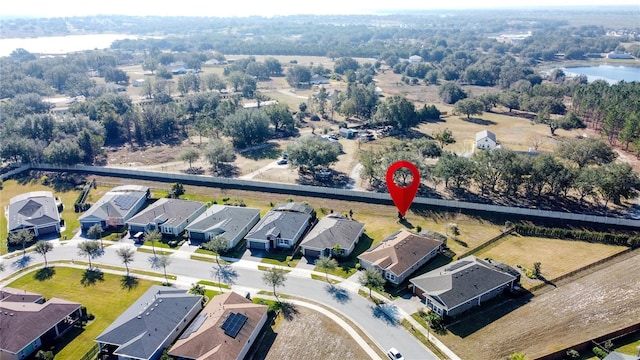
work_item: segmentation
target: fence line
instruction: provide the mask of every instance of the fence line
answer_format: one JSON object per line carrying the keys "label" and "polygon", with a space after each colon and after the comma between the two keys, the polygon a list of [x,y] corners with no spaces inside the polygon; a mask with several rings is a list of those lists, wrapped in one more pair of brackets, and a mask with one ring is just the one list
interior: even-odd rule
{"label": "fence line", "polygon": [[79,359],[82,360],[91,360],[96,359],[100,349],[98,344],[94,344],[92,348]]}
{"label": "fence line", "polygon": [[515,227],[512,227],[512,228],[506,231],[505,231],[491,239],[472,249],[462,254],[456,258],[461,259],[468,256],[473,254],[485,248],[503,238],[511,234],[515,231]]}
{"label": "fence line", "polygon": [[[392,201],[388,193],[381,193],[303,185],[275,183],[241,179],[216,177],[205,175],[195,175],[120,168],[111,168],[81,165],[70,166],[43,164],[33,164],[23,166],[11,172],[12,175],[29,170],[72,172],[107,176],[111,176],[153,181],[168,182],[178,182],[188,185],[203,186],[294,195],[327,198],[350,201],[392,205]],[[617,217],[613,217],[517,207],[476,203],[454,200],[449,200],[420,197],[416,197],[413,204],[463,210],[481,211],[522,216],[549,218],[612,225],[632,227],[640,227],[640,220]],[[9,177],[8,173],[2,177]]]}

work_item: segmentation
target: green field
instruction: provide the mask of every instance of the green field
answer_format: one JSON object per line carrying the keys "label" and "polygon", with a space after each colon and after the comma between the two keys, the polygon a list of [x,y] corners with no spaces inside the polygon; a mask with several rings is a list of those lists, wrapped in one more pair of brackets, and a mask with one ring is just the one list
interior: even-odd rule
{"label": "green field", "polygon": [[54,274],[48,279],[41,281],[35,278],[36,272],[27,273],[7,286],[41,294],[46,298],[56,297],[80,303],[87,308],[88,313],[94,314],[96,318],[81,330],[68,332],[58,344],[54,358],[62,360],[66,359],[75,360],[79,359],[95,344],[94,339],[155,282],[144,280],[137,280],[135,284],[125,284],[123,276],[108,274],[104,273],[102,278],[89,285],[85,285],[81,283],[86,270],[58,266],[52,267]]}

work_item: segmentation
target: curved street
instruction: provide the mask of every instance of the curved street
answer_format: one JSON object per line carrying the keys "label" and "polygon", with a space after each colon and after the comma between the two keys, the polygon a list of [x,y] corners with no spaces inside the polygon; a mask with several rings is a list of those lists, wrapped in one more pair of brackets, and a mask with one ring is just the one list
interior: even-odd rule
{"label": "curved street", "polygon": [[[287,276],[285,286],[277,289],[278,294],[288,294],[318,302],[345,316],[355,323],[384,350],[394,347],[400,350],[407,359],[434,360],[438,358],[421,343],[412,336],[399,322],[404,318],[409,318],[408,313],[391,303],[379,307],[357,293],[360,286],[356,280],[335,278],[342,282],[332,287],[325,282],[311,279],[311,270],[296,268],[285,268],[292,271]],[[171,255],[172,260],[166,272],[177,276],[176,284],[187,286],[200,280],[217,281],[212,273],[215,263],[192,260],[190,251],[178,250]],[[258,270],[258,261],[223,258],[229,262],[232,270],[231,282],[232,289],[238,291],[248,291],[254,296],[261,290],[271,291],[272,289],[264,284],[262,277],[262,271]],[[24,258],[19,251],[17,256],[3,259],[4,269],[0,273],[0,286],[6,286],[11,280],[9,275],[21,268],[43,262],[43,257],[31,251]],[[86,258],[79,258],[77,246],[79,238],[63,242],[54,241],[54,250],[47,254],[48,261],[65,260],[74,260],[86,262]],[[124,266],[116,253],[118,246],[133,246],[125,240],[106,247],[103,255],[92,260],[92,264],[98,268],[102,265]],[[151,270],[149,259],[152,255],[138,251],[128,267],[133,270]],[[325,310],[325,314],[335,319],[330,312]]]}

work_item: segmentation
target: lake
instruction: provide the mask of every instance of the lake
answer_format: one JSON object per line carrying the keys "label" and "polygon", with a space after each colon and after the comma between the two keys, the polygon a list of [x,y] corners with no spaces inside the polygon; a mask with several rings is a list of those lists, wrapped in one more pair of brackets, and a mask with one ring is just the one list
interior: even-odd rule
{"label": "lake", "polygon": [[640,67],[636,66],[624,65],[603,64],[596,66],[587,66],[560,68],[569,76],[586,75],[589,82],[590,82],[600,79],[604,80],[612,84],[624,80],[625,82],[640,81]]}
{"label": "lake", "polygon": [[135,39],[140,38],[139,36],[123,34],[92,34],[88,35],[76,35],[27,38],[14,38],[0,39],[0,56],[9,56],[16,48],[23,48],[32,53],[45,54],[52,54],[56,55],[87,50],[109,48],[114,41],[124,39]]}

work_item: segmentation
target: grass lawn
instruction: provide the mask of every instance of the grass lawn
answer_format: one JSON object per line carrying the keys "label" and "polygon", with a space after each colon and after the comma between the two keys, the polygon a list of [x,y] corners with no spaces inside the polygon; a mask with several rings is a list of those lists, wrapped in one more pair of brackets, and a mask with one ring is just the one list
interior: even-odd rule
{"label": "grass lawn", "polygon": [[221,288],[230,289],[230,286],[226,284],[204,280],[201,280],[196,283],[203,285]]}
{"label": "grass lawn", "polygon": [[292,267],[296,267],[297,263],[301,260],[301,255],[297,254],[291,259],[288,252],[267,252],[261,260],[261,263],[284,266]]}
{"label": "grass lawn", "polygon": [[74,189],[57,191],[51,186],[42,185],[39,178],[27,182],[12,180],[3,181],[3,188],[0,192],[0,206],[3,210],[0,213],[0,255],[8,253],[8,249],[6,241],[8,233],[7,222],[4,212],[5,207],[9,205],[9,201],[14,196],[33,191],[51,191],[55,197],[59,197],[64,205],[64,209],[60,217],[65,220],[65,229],[60,236],[69,238],[73,237],[74,231],[79,228],[79,223],[78,218],[80,214],[74,212],[74,203],[80,191]]}
{"label": "grass lawn", "polygon": [[[515,267],[516,263],[532,269],[534,262],[541,262],[542,274],[549,280],[590,264],[596,261],[626,250],[626,247],[593,243],[555,239],[528,237],[517,235],[510,235],[489,246],[474,255],[480,258],[491,258]],[[528,281],[524,278],[522,284],[527,287]]]}
{"label": "grass lawn", "polygon": [[138,280],[134,286],[126,286],[123,281],[123,276],[108,274],[103,274],[103,278],[90,285],[84,286],[81,282],[86,270],[64,267],[52,267],[54,273],[52,277],[43,281],[36,280],[34,276],[37,273],[28,273],[7,286],[41,294],[47,298],[56,297],[80,303],[87,308],[88,312],[95,315],[95,320],[86,326],[83,330],[68,334],[57,343],[60,348],[56,348],[56,359],[68,359],[75,360],[81,358],[94,344],[95,338],[155,282],[144,280]]}

